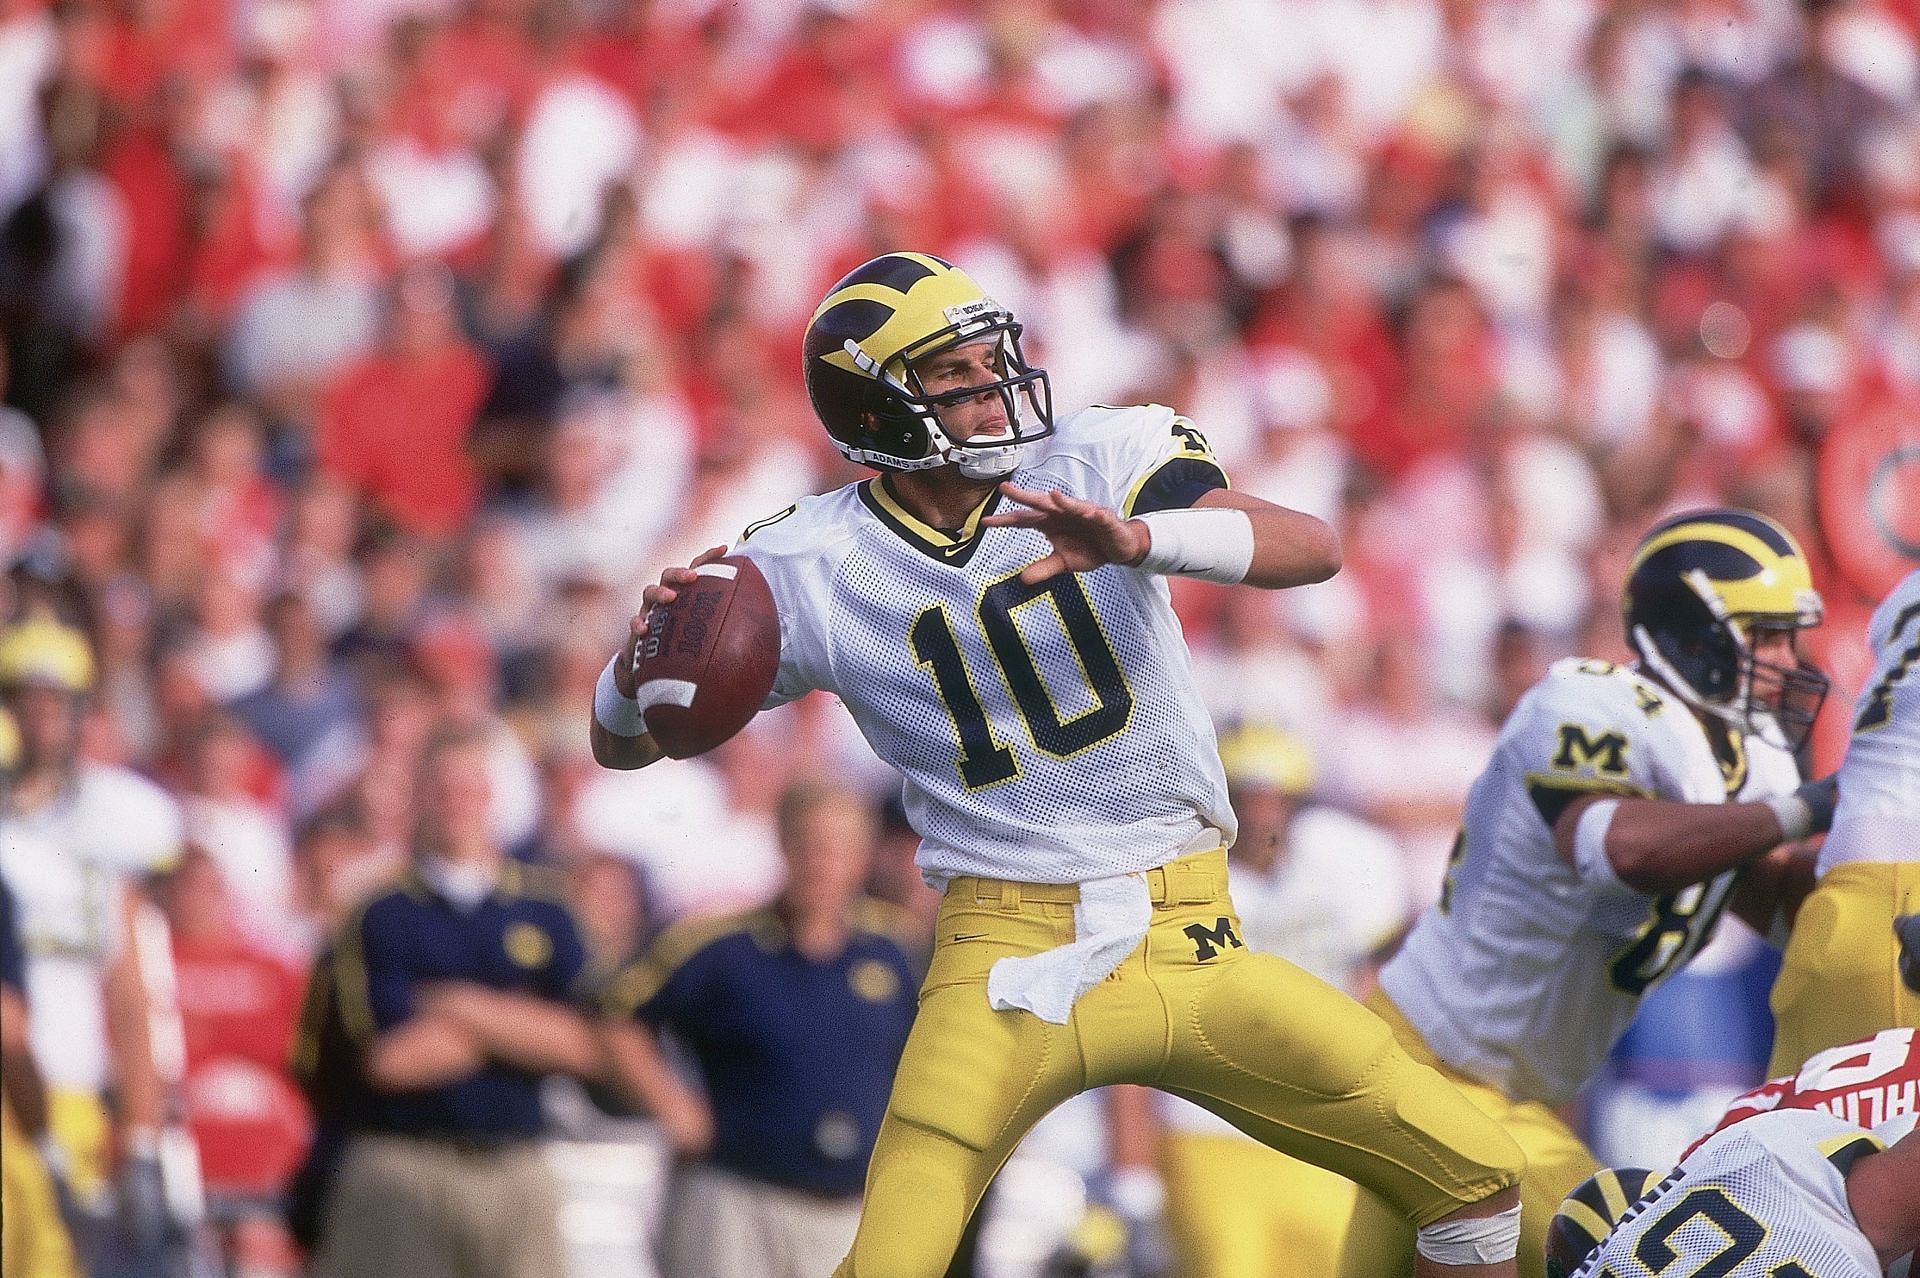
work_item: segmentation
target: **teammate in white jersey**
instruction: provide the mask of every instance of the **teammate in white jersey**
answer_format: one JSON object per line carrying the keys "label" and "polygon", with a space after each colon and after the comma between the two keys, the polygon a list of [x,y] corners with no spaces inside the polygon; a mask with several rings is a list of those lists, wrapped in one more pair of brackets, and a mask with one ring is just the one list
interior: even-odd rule
{"label": "teammate in white jersey", "polygon": [[[871,1164],[860,1231],[840,1274],[869,1278],[928,1278],[944,1273],[965,1221],[996,1168],[1040,1115],[1084,1088],[1119,1082],[1151,1084],[1193,1098],[1266,1142],[1371,1187],[1418,1229],[1420,1275],[1511,1274],[1518,1234],[1516,1146],[1435,1072],[1412,1061],[1375,1016],[1291,964],[1243,946],[1226,892],[1226,852],[1235,829],[1213,737],[1163,578],[1170,573],[1273,589],[1324,579],[1338,569],[1339,547],[1320,521],[1232,492],[1197,429],[1165,407],[1091,408],[1053,419],[1047,375],[1025,361],[1018,322],[950,264],[925,254],[892,253],[865,264],[834,286],[809,323],[803,356],[812,405],[842,453],[882,474],[800,504],[749,529],[739,548],[766,576],[780,613],[782,652],[773,703],[823,688],[844,700],[876,753],[901,773],[924,874],[944,888],[934,957]],[[647,630],[644,609],[603,679],[592,731],[597,759],[611,767],[644,766],[658,756],[633,699],[632,652]],[[645,593],[647,607],[669,602],[694,573],[674,568]]]}
{"label": "teammate in white jersey", "polygon": [[1873,614],[1867,631],[1876,666],[1854,709],[1853,730],[1839,775],[1840,798],[1832,829],[1818,856],[1818,883],[1797,914],[1771,999],[1777,1027],[1769,1074],[1789,1073],[1818,1051],[1893,1026],[1920,1027],[1920,994],[1904,987],[1894,974],[1894,919],[1920,912],[1920,569],[1899,583]]}
{"label": "teammate in white jersey", "polygon": [[[80,759],[81,715],[93,681],[94,659],[84,636],[50,618],[36,616],[0,632],[0,689],[19,734],[20,758],[0,787],[0,868],[17,897],[23,946],[29,955],[27,990],[35,1050],[48,1085],[51,1131],[68,1161],[67,1171],[84,1204],[107,1211],[107,1168],[115,1163],[131,1173],[128,1186],[150,1201],[158,1176],[156,1144],[164,1108],[149,1038],[150,1001],[133,940],[137,879],[173,862],[182,844],[181,817],[170,796],[128,770]],[[110,1088],[115,1102],[110,1122],[105,1098]]]}
{"label": "teammate in white jersey", "polygon": [[[1734,891],[1735,872],[1781,844],[1825,828],[1832,812],[1831,783],[1802,785],[1790,750],[1811,726],[1826,680],[1798,661],[1794,636],[1822,615],[1804,557],[1785,529],[1750,511],[1712,510],[1667,519],[1645,537],[1630,564],[1623,603],[1627,633],[1641,660],[1636,668],[1574,659],[1558,661],[1508,716],[1486,769],[1472,787],[1440,902],[1420,917],[1403,948],[1387,963],[1371,1005],[1393,1024],[1415,1056],[1437,1063],[1516,1138],[1529,1157],[1521,1195],[1528,1215],[1520,1272],[1538,1274],[1546,1220],[1568,1190],[1596,1168],[1592,1155],[1555,1113],[1589,1081],[1649,990],[1701,948]],[[1771,919],[1771,900],[1750,907]]]}

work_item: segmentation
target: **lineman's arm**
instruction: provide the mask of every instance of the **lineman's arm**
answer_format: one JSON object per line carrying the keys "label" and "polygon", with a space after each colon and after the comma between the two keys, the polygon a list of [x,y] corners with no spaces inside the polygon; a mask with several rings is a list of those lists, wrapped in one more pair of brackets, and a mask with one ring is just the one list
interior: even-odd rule
{"label": "lineman's arm", "polygon": [[1914,1131],[1884,1152],[1859,1159],[1847,1176],[1848,1200],[1857,1224],[1875,1250],[1882,1266],[1920,1247],[1920,1131]]}
{"label": "lineman's arm", "polygon": [[1604,853],[1618,879],[1637,891],[1652,894],[1674,891],[1741,866],[1780,844],[1787,835],[1772,807],[1762,802],[1721,804],[1593,795],[1576,800],[1555,820],[1555,847],[1567,864],[1580,866],[1580,845],[1593,837],[1592,826],[1582,840],[1580,821],[1597,802],[1617,803],[1604,834]]}
{"label": "lineman's arm", "polygon": [[692,1156],[703,1152],[712,1144],[713,1118],[706,1101],[679,1079],[665,1061],[649,1028],[635,1021],[609,1018],[599,1022],[598,1035],[608,1078],[628,1100],[658,1118],[678,1154]]}
{"label": "lineman's arm", "polygon": [[113,1057],[118,1119],[122,1133],[157,1131],[163,1118],[163,1091],[152,1053],[150,997],[141,972],[134,924],[141,899],[129,888],[122,888],[119,908],[121,936],[117,955],[103,976],[103,996],[110,1047]]}

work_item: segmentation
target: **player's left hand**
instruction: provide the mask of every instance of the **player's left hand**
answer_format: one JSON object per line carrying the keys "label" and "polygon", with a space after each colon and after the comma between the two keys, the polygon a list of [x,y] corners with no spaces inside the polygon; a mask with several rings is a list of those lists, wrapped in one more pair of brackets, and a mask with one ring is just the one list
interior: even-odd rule
{"label": "player's left hand", "polygon": [[1116,512],[1058,491],[1028,490],[1003,482],[999,489],[1006,498],[1028,509],[992,514],[981,521],[984,526],[1035,528],[1049,539],[1053,552],[1025,568],[1020,577],[1025,584],[1037,584],[1065,572],[1088,571],[1111,563],[1132,564],[1141,561],[1150,546],[1150,533],[1139,521],[1124,520]]}

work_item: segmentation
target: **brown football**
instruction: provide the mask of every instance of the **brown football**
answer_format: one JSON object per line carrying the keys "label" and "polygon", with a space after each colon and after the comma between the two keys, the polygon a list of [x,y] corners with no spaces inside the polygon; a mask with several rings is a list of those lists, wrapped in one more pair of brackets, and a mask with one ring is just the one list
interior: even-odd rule
{"label": "brown football", "polygon": [[769,587],[757,566],[742,556],[729,556],[697,568],[698,581],[679,590],[672,605],[654,610],[649,619],[649,633],[635,659],[636,691],[650,735],[670,758],[687,758],[709,751],[739,732],[760,709],[775,682],[780,648],[778,617]]}

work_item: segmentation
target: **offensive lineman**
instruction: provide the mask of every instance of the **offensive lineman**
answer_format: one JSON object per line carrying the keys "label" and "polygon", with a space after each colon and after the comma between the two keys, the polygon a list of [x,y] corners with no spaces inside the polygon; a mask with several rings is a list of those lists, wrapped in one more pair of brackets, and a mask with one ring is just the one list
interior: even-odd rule
{"label": "offensive lineman", "polygon": [[[1818,1052],[1795,1075],[1771,1080],[1729,1103],[1718,1125],[1685,1152],[1676,1171],[1635,1206],[1636,1188],[1656,1173],[1603,1170],[1577,1188],[1560,1209],[1547,1244],[1549,1278],[1596,1270],[1621,1278],[1662,1271],[1684,1252],[1708,1251],[1712,1270],[1729,1278],[1846,1278],[1908,1273],[1914,1246],[1920,1243],[1920,1137],[1910,1136],[1920,1090],[1920,1031],[1892,1027],[1864,1039]],[[1905,924],[1900,966],[1906,987],[1920,993],[1920,939],[1920,918]],[[1891,1147],[1888,1159],[1861,1160],[1882,1146]]]}
{"label": "offensive lineman", "polygon": [[[1371,1187],[1418,1228],[1418,1275],[1511,1275],[1518,1238],[1518,1149],[1434,1072],[1410,1061],[1376,1017],[1287,962],[1244,947],[1226,890],[1225,850],[1236,831],[1214,742],[1162,576],[1176,574],[1272,589],[1321,580],[1338,571],[1338,545],[1319,520],[1232,492],[1201,435],[1168,408],[1089,408],[1054,422],[1047,375],[1024,359],[1018,323],[964,274],[934,256],[893,252],[862,265],[831,289],[809,323],[803,353],[811,403],[842,453],[882,474],[799,504],[748,529],[739,547],[766,575],[780,613],[782,658],[770,705],[822,688],[841,696],[876,753],[901,772],[923,873],[945,891],[929,975],[872,1158],[859,1233],[839,1273],[846,1278],[931,1278],[944,1272],[966,1219],[998,1166],[1037,1118],[1074,1092],[1117,1081],[1150,1084],[1194,1099],[1271,1144]],[[659,758],[633,694],[633,651],[647,632],[644,609],[603,677],[591,734],[603,765],[636,768]],[[646,608],[670,603],[718,548],[646,590]]]}
{"label": "offensive lineman", "polygon": [[1890,1026],[1920,1027],[1920,992],[1903,985],[1894,975],[1895,919],[1920,912],[1920,671],[1920,569],[1905,577],[1876,609],[1867,629],[1876,668],[1855,707],[1853,731],[1840,772],[1841,798],[1817,863],[1818,883],[1797,914],[1771,998],[1777,1029],[1769,1074],[1788,1074],[1818,1051]]}
{"label": "offensive lineman", "polygon": [[[1782,844],[1825,829],[1832,816],[1832,782],[1801,785],[1791,750],[1809,729],[1827,688],[1825,678],[1798,660],[1795,635],[1822,617],[1805,558],[1784,528],[1752,512],[1721,508],[1673,517],[1648,532],[1630,562],[1624,595],[1624,625],[1640,662],[1633,668],[1576,659],[1558,661],[1508,716],[1486,769],[1473,785],[1441,900],[1419,920],[1369,1001],[1417,1058],[1436,1064],[1478,1105],[1505,1125],[1527,1154],[1520,1273],[1538,1276],[1547,1221],[1568,1190],[1595,1170],[1595,1159],[1555,1112],[1586,1084],[1628,1023],[1646,992],[1697,953],[1735,892],[1735,872]],[[1763,873],[1747,886],[1745,908],[1773,919]]]}

